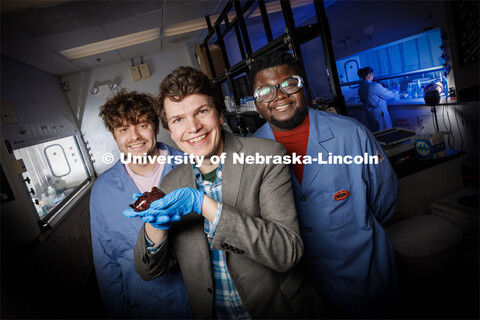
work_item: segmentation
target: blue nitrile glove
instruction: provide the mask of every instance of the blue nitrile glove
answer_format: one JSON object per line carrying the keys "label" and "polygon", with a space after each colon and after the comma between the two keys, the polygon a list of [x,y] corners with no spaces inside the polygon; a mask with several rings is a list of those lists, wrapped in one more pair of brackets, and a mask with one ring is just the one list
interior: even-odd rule
{"label": "blue nitrile glove", "polygon": [[[196,189],[186,187],[175,190],[169,193],[161,199],[156,200],[151,203],[149,209],[140,212],[136,212],[131,208],[124,211],[123,214],[126,218],[140,217],[144,223],[150,223],[155,227],[159,229],[166,230],[170,227],[173,222],[180,220],[181,216],[193,212],[201,215],[204,194]],[[133,197],[135,200],[142,194],[134,194]]]}
{"label": "blue nitrile glove", "polygon": [[148,215],[140,218],[145,223],[149,223],[154,227],[161,230],[168,230],[174,222],[178,221],[182,218],[181,217],[180,215],[174,215],[174,216],[170,218],[169,216],[165,215],[158,215],[156,216]]}
{"label": "blue nitrile glove", "polygon": [[142,193],[136,193],[132,195],[133,200],[136,201],[141,195],[142,197]]}
{"label": "blue nitrile glove", "polygon": [[[144,216],[145,215],[141,213],[143,212],[135,212],[133,208],[132,209],[131,207],[125,210],[124,209],[123,215],[127,218],[132,218],[140,216]],[[141,193],[136,193],[132,195],[134,202],[143,194]]]}
{"label": "blue nitrile glove", "polygon": [[[133,208],[129,208],[123,212],[123,215],[128,218],[141,217],[141,220],[145,223],[150,223],[154,227],[158,229],[164,230],[168,230],[174,222],[179,221],[181,217],[180,215],[175,215],[171,218],[166,215],[160,215],[156,216],[150,215],[144,215],[144,212],[135,212]],[[135,202],[138,198],[138,197],[142,196],[142,193],[135,193],[132,197]]]}
{"label": "blue nitrile glove", "polygon": [[166,215],[172,218],[173,216],[177,215],[182,216],[192,212],[199,214],[203,213],[202,212],[203,199],[204,195],[203,192],[193,188],[187,187],[183,187],[175,190],[169,193],[162,198],[152,202],[149,209],[145,210],[145,216],[151,215],[153,216],[162,215]]}
{"label": "blue nitrile glove", "polygon": [[127,218],[140,217],[144,223],[150,223],[154,227],[158,229],[164,230],[168,230],[174,222],[179,221],[182,217],[179,215],[174,215],[171,217],[167,215],[157,214],[159,215],[150,215],[146,214],[146,210],[139,212],[135,212],[133,208],[127,208],[122,214]]}

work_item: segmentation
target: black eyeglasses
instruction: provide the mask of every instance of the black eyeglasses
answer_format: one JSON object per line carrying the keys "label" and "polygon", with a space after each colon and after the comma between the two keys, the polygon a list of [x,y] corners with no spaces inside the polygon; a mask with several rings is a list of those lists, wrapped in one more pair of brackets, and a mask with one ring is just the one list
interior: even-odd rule
{"label": "black eyeglasses", "polygon": [[259,102],[267,103],[272,101],[276,98],[277,94],[277,89],[280,89],[284,94],[289,95],[297,93],[303,86],[303,80],[299,75],[294,75],[284,80],[280,83],[276,85],[272,86],[263,86],[256,89],[254,95],[255,99]]}

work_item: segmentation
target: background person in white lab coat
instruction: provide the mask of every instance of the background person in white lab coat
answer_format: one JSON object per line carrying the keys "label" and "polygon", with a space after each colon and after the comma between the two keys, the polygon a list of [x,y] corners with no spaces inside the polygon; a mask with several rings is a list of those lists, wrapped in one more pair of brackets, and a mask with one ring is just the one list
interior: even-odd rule
{"label": "background person in white lab coat", "polygon": [[357,73],[363,81],[358,90],[358,94],[363,104],[369,128],[371,132],[374,132],[392,128],[392,122],[388,110],[386,100],[392,99],[395,95],[393,91],[390,91],[382,86],[380,83],[374,82],[373,83],[374,75],[373,69],[369,67],[364,67],[366,68],[359,69]]}
{"label": "background person in white lab coat", "polygon": [[[128,205],[134,202],[131,195],[140,192],[150,191],[153,186],[158,186],[164,175],[174,168],[171,163],[159,164],[157,162],[145,164],[132,163],[124,164],[119,161],[98,178],[93,187],[90,200],[90,207],[93,253],[95,268],[101,295],[107,314],[111,318],[123,319],[128,318],[169,319],[190,318],[190,311],[182,275],[179,268],[170,269],[168,273],[152,281],[143,281],[135,270],[133,262],[133,250],[143,222],[139,219],[124,219],[122,213]],[[106,127],[112,134],[121,152],[134,156],[146,154],[151,156],[184,154],[157,141],[156,136],[159,131],[159,119],[154,109],[155,104],[153,98],[147,94],[121,90],[118,94],[108,100],[100,109],[100,115]]]}

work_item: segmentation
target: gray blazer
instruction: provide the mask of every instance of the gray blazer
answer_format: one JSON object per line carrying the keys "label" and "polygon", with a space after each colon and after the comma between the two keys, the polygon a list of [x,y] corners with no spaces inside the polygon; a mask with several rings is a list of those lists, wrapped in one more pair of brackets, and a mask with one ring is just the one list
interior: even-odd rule
{"label": "gray blazer", "polygon": [[[239,294],[250,315],[254,318],[297,318],[318,317],[323,314],[323,305],[304,274],[303,264],[299,263],[303,253],[303,244],[300,236],[295,206],[292,194],[289,169],[286,165],[270,164],[233,164],[233,153],[249,155],[285,155],[285,149],[281,144],[268,140],[256,138],[242,138],[226,133],[224,147],[227,156],[222,168],[222,197],[223,207],[211,248],[225,251],[228,270]],[[160,276],[172,265],[178,263],[181,268],[194,318],[215,318],[214,307],[213,283],[209,247],[204,228],[204,217],[190,212],[168,230],[168,236],[158,253],[152,255],[147,252],[144,226],[140,232],[134,251],[134,259],[136,270],[144,280],[150,280]],[[181,187],[196,187],[192,165],[181,165],[164,177],[160,188],[167,193]]]}

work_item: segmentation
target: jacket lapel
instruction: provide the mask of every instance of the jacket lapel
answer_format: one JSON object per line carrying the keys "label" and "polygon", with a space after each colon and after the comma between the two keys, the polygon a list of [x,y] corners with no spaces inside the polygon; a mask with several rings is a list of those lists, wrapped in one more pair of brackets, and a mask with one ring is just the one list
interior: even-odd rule
{"label": "jacket lapel", "polygon": [[[327,122],[321,113],[310,108],[308,108],[310,121],[310,126],[309,139],[307,149],[307,155],[309,155],[313,158],[317,158],[320,162],[320,153],[321,153],[323,161],[327,160],[328,155],[328,151],[322,143],[333,138],[334,136]],[[310,187],[324,165],[319,163],[314,163],[305,165],[301,188],[301,194],[303,195]]]}
{"label": "jacket lapel", "polygon": [[[194,294],[199,296],[190,302],[193,314],[193,318],[211,318],[213,305],[213,295],[208,295],[205,288],[213,288],[213,279],[210,258],[210,252],[206,235],[204,231],[204,220],[203,216],[195,213],[189,213],[181,218],[179,225],[174,224],[170,232],[180,232],[177,237],[171,237],[173,245],[177,251],[176,254],[183,272],[185,272],[184,279],[187,285],[190,289],[189,294]],[[167,193],[179,188],[186,187],[197,188],[192,164],[181,164],[174,169],[168,177],[169,184],[162,184],[162,189]],[[200,288],[205,290],[205,294],[200,296]],[[182,228],[180,231],[176,230],[177,227]]]}
{"label": "jacket lapel", "polygon": [[181,165],[182,174],[179,177],[179,182],[182,186],[194,188],[197,189],[196,185],[195,178],[193,171],[193,167],[191,164]]}
{"label": "jacket lapel", "polygon": [[239,192],[238,193],[242,179],[243,165],[239,164],[233,164],[233,153],[240,152],[243,148],[242,144],[237,137],[229,133],[225,133],[224,150],[227,154],[226,158],[225,163],[222,167],[222,201],[232,206],[236,205]]}
{"label": "jacket lapel", "polygon": [[[193,168],[191,164],[181,164],[175,168],[172,173],[176,182],[173,186],[173,184],[166,185],[161,182],[161,189],[167,193],[172,191],[178,188],[185,187],[197,188],[193,171]],[[162,181],[163,183],[163,178]]]}

